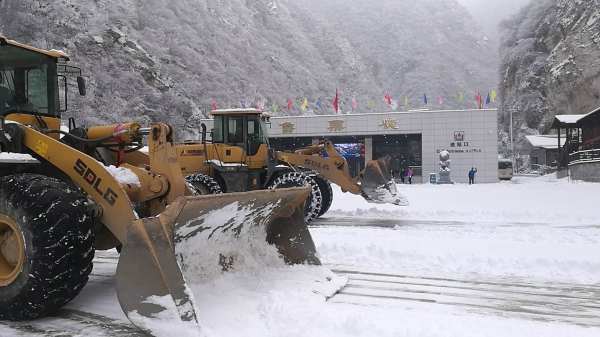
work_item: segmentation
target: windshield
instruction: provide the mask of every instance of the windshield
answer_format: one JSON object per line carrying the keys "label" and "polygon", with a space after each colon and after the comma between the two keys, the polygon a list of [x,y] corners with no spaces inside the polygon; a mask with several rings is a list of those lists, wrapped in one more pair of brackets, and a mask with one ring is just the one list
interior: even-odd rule
{"label": "windshield", "polygon": [[261,144],[266,144],[268,148],[268,137],[265,120],[261,117],[257,115],[248,115],[248,131],[249,149],[248,154],[252,156],[256,154]]}
{"label": "windshield", "polygon": [[60,117],[60,109],[57,70],[56,61],[51,57],[23,48],[10,45],[0,46],[0,114],[4,116],[11,113],[26,112],[36,112],[42,115],[56,117]]}
{"label": "windshield", "polygon": [[498,165],[499,169],[512,169],[512,162],[508,161],[500,161]]}

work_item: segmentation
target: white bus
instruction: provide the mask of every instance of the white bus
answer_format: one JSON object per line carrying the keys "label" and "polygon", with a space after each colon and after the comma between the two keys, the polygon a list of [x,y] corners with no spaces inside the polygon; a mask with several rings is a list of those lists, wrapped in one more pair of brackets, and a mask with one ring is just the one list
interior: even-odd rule
{"label": "white bus", "polygon": [[499,179],[502,180],[511,180],[513,177],[513,164],[512,160],[508,159],[499,159],[498,164],[498,169]]}

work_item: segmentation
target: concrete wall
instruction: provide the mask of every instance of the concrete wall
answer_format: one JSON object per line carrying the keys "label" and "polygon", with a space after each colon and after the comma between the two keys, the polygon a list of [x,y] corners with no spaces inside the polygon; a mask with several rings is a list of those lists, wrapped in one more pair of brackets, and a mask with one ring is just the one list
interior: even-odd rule
{"label": "concrete wall", "polygon": [[[588,182],[600,182],[600,162],[591,162],[585,163],[573,164],[569,166],[569,171],[571,179],[576,180],[582,180]],[[562,169],[565,170],[565,168]]]}
{"label": "concrete wall", "polygon": [[[480,183],[492,183],[498,181],[498,130],[497,109],[484,109],[480,110],[434,111],[419,111],[340,115],[284,117],[271,117],[271,127],[268,131],[270,138],[299,137],[314,137],[325,138],[337,136],[358,136],[422,134],[422,165],[424,183],[429,181],[429,173],[438,173],[439,152],[446,150],[450,151],[452,176],[456,182],[468,183],[468,171],[473,167],[477,167],[478,171],[476,181]],[[367,156],[372,153],[372,142],[370,137],[365,137],[365,151]],[[457,132],[464,134],[464,140],[460,141],[454,140]],[[212,120],[205,120],[208,128],[212,128]]]}
{"label": "concrete wall", "polygon": [[[428,174],[438,172],[439,152],[446,149],[450,152],[451,166],[451,177],[455,182],[468,183],[468,173],[473,166],[479,170],[476,176],[476,183],[491,183],[498,182],[498,126],[496,110],[468,110],[466,111],[445,111],[422,113],[423,164],[424,179],[428,179]],[[464,141],[456,141],[455,132],[461,132],[464,137]],[[462,144],[459,148],[458,143]]]}

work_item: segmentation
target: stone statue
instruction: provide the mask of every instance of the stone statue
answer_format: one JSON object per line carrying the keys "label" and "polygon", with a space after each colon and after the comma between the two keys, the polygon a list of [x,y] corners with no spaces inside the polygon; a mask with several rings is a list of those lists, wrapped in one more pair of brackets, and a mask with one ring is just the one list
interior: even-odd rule
{"label": "stone statue", "polygon": [[439,177],[437,183],[438,184],[454,184],[454,182],[452,178],[450,178],[450,172],[451,174],[450,166],[451,162],[450,157],[450,155],[448,151],[440,151],[439,174],[438,172]]}

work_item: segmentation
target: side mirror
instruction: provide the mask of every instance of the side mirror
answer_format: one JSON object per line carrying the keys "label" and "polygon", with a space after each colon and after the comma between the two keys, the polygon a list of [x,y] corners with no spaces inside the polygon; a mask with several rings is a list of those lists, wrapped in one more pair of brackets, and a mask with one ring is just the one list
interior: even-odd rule
{"label": "side mirror", "polygon": [[81,96],[85,96],[86,94],[86,83],[85,79],[81,76],[77,76],[77,78],[78,90]]}

